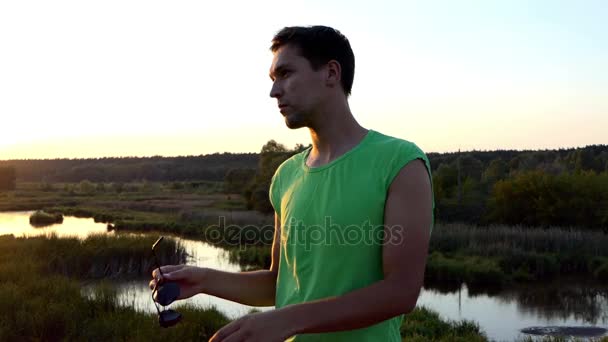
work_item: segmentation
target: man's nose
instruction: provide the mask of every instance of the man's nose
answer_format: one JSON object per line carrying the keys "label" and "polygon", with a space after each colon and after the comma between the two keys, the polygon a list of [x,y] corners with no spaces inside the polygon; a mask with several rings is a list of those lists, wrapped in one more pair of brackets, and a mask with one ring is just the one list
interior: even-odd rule
{"label": "man's nose", "polygon": [[273,84],[270,93],[270,97],[273,98],[280,98],[282,94],[282,92],[278,83],[279,82],[273,82]]}

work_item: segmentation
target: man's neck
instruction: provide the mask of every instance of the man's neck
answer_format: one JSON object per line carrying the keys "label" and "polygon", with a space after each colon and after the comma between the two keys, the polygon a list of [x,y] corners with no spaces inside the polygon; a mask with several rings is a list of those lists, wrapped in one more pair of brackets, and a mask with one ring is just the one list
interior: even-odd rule
{"label": "man's neck", "polygon": [[309,167],[319,167],[332,161],[349,151],[360,143],[368,132],[368,130],[361,126],[354,118],[348,106],[336,112],[321,116],[323,121],[315,127],[309,127],[312,143],[312,149],[306,162]]}

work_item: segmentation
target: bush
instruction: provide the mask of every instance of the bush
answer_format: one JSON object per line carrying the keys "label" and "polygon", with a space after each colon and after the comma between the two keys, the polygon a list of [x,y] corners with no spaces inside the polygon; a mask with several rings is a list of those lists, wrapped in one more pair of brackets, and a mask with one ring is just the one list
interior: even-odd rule
{"label": "bush", "polygon": [[31,225],[36,226],[44,226],[63,222],[63,215],[60,213],[49,213],[40,210],[35,212],[30,216],[29,221]]}
{"label": "bush", "polygon": [[91,182],[87,180],[84,180],[79,183],[79,191],[81,194],[90,195],[95,193],[96,186]]}

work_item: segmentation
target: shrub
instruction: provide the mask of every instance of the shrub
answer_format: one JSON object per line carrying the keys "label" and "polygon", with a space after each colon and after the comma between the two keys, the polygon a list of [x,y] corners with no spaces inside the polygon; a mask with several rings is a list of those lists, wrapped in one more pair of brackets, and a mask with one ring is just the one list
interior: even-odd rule
{"label": "shrub", "polygon": [[31,225],[36,226],[44,226],[63,222],[63,215],[60,213],[48,213],[44,211],[39,210],[30,215],[29,221]]}

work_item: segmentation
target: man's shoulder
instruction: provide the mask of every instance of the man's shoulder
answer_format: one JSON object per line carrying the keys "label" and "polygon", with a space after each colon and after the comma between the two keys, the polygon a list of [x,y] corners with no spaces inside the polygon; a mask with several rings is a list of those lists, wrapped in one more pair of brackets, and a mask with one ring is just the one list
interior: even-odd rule
{"label": "man's shoulder", "polygon": [[374,138],[371,144],[374,148],[380,151],[385,151],[389,153],[418,153],[423,152],[416,143],[406,139],[393,136],[376,131],[375,130]]}
{"label": "man's shoulder", "polygon": [[278,166],[275,172],[275,175],[286,171],[292,171],[293,169],[301,166],[303,162],[303,159],[308,152],[312,147],[308,147],[300,152],[296,153],[285,160]]}

